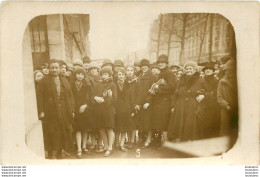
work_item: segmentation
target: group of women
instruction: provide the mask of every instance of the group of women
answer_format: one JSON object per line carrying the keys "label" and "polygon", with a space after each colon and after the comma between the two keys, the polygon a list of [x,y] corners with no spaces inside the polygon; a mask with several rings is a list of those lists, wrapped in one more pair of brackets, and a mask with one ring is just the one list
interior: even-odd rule
{"label": "group of women", "polygon": [[[215,67],[213,63],[207,63],[202,70],[206,76],[201,76],[198,65],[192,61],[187,61],[182,69],[179,65],[168,66],[168,56],[163,54],[159,56],[156,63],[150,64],[149,59],[142,59],[139,63],[135,62],[133,66],[125,66],[121,60],[115,60],[113,64],[111,60],[104,60],[101,68],[90,61],[89,57],[84,57],[83,60],[74,61],[72,65],[59,60],[51,59],[49,64],[44,64],[41,69],[34,72],[39,119],[42,120],[44,141],[47,158],[63,158],[64,153],[73,151],[75,141],[77,148],[77,157],[82,159],[82,153],[88,153],[94,150],[100,153],[104,152],[105,157],[110,156],[115,148],[125,152],[137,145],[146,148],[154,145],[159,149],[162,142],[170,140],[176,142],[195,140],[223,135],[230,135],[237,126],[238,109],[237,102],[237,90],[234,60],[229,57],[224,57],[220,60],[219,77],[215,77]],[[90,138],[91,144],[87,144]]]}

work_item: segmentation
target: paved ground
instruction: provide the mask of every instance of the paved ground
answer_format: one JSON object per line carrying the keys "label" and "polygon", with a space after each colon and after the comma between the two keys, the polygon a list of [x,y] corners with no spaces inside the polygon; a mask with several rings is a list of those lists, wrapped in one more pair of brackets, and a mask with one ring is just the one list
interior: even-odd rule
{"label": "paved ground", "polygon": [[[154,147],[151,147],[147,148],[140,148],[140,157],[141,159],[156,158],[180,158],[191,157],[190,155],[184,154],[180,152],[174,151],[170,149],[162,147],[163,148],[158,149]],[[111,158],[121,159],[132,158],[136,159],[136,151],[137,147],[132,148],[134,149],[128,149],[127,152],[124,152],[120,150],[116,149],[114,149],[112,155],[108,157],[104,157],[104,153],[97,153],[94,151],[89,152],[91,153],[85,154],[83,153],[82,159],[88,159]],[[73,154],[69,159],[75,159],[77,158],[76,153],[75,151]]]}

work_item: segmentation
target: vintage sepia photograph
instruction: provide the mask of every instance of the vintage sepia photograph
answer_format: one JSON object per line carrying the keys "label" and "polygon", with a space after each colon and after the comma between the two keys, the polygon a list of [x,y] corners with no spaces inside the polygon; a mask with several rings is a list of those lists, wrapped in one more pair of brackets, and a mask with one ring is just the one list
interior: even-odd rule
{"label": "vintage sepia photograph", "polygon": [[[196,173],[185,165],[213,165],[259,165],[259,122],[260,105],[259,92],[260,88],[259,79],[259,3],[225,2],[67,2],[5,2],[1,4],[0,37],[1,41],[0,88],[0,135],[0,160],[2,165],[45,165],[57,172],[58,166],[66,165],[64,172],[69,176],[78,175],[80,171],[72,173],[66,172],[71,167],[82,166],[82,174],[92,166],[97,171],[106,175],[114,172],[113,166],[133,166],[134,173],[137,166],[145,174],[149,171],[157,176],[163,171],[153,167],[169,168],[169,174],[178,166],[184,166],[180,173]],[[47,170],[42,170],[42,175],[51,173]],[[220,176],[221,170],[216,170],[215,176]],[[148,166],[152,170],[145,170],[144,166]]]}
{"label": "vintage sepia photograph", "polygon": [[[235,144],[238,134],[238,99],[236,69],[236,48],[235,33],[232,25],[228,19],[218,13],[160,13],[148,16],[144,14],[123,16],[111,13],[109,17],[87,14],[64,14],[42,15],[33,18],[29,23],[24,34],[23,49],[26,49],[23,60],[32,60],[33,66],[26,70],[33,70],[33,77],[36,103],[37,107],[37,117],[25,117],[26,126],[31,126],[30,122],[38,118],[41,122],[41,129],[32,131],[26,127],[25,143],[33,150],[43,151],[43,158],[50,159],[126,158],[184,158],[217,156],[228,151]],[[40,148],[33,137],[37,137],[41,139]]]}

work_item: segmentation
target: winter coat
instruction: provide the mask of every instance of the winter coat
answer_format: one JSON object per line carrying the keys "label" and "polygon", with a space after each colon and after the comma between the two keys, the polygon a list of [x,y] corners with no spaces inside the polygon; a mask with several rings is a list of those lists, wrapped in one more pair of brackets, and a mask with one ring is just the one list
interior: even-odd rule
{"label": "winter coat", "polygon": [[93,133],[98,133],[98,129],[97,124],[98,126],[98,121],[96,117],[99,111],[99,110],[95,105],[97,104],[94,104],[94,99],[93,99],[95,95],[94,94],[95,91],[102,81],[101,77],[98,75],[94,77],[92,75],[89,79],[89,80],[91,84],[92,92],[92,99],[91,97],[92,103],[92,108],[90,120],[92,126],[91,129]]}
{"label": "winter coat", "polygon": [[[82,86],[79,88],[78,89],[76,85],[76,81],[71,82],[71,88],[74,96],[75,104],[75,131],[81,131],[90,130],[92,126],[91,123],[90,119],[92,106],[91,100],[92,92],[91,86],[86,83],[84,79],[82,82]],[[86,103],[87,107],[86,109],[83,113],[79,113],[79,110],[82,105],[85,105]]]}
{"label": "winter coat", "polygon": [[[182,140],[192,140],[204,138],[205,109],[204,101],[206,98],[207,94],[209,90],[208,84],[201,78],[200,79],[199,73],[196,73],[190,77],[183,75],[176,90],[174,108],[174,112],[169,124],[168,133],[168,137],[176,139],[178,138]],[[199,95],[205,95],[205,98],[200,102],[197,101],[196,98]]]}
{"label": "winter coat", "polygon": [[204,79],[207,83],[209,86],[210,90],[209,94],[205,100],[205,117],[206,115],[205,127],[206,137],[211,138],[209,137],[214,137],[219,136],[220,122],[220,108],[218,103],[217,102],[217,91],[218,83],[219,81],[212,75],[210,76],[205,76]]}
{"label": "winter coat", "polygon": [[136,129],[134,119],[135,118],[131,117],[131,113],[133,112],[132,108],[133,108],[132,96],[133,94],[131,86],[131,83],[128,83],[126,80],[123,85],[123,89],[119,84],[120,83],[115,83],[117,87],[117,101],[115,109],[116,110],[115,121],[116,124],[115,129],[116,132],[124,132],[131,131]]}
{"label": "winter coat", "polygon": [[167,131],[168,130],[169,122],[171,115],[171,97],[172,93],[174,93],[176,86],[176,80],[174,75],[168,68],[163,70],[162,70],[160,75],[159,76],[158,80],[159,86],[157,92],[156,90],[156,95],[153,96],[153,101],[152,120],[152,129],[157,130]]}
{"label": "winter coat", "polygon": [[[97,129],[108,128],[114,128],[115,126],[115,107],[117,99],[117,88],[114,82],[111,79],[107,81],[103,81],[100,83],[98,83],[93,95],[96,96],[103,97],[104,99],[104,103],[100,103],[94,102],[94,106],[96,110],[94,117],[95,117],[97,125]],[[105,93],[109,90],[113,91],[112,92],[112,96],[103,96],[103,93]]]}
{"label": "winter coat", "polygon": [[[152,71],[149,71],[143,75],[139,75],[137,82],[137,94],[136,105],[140,105],[141,107],[140,112],[139,110],[137,114],[138,124],[137,126],[139,130],[148,131],[146,130],[151,130],[151,126],[152,108],[152,96],[149,92],[150,89],[152,85],[156,82],[156,77],[150,72]],[[143,105],[146,103],[148,103],[150,104],[148,108],[149,109],[143,109]]]}
{"label": "winter coat", "polygon": [[45,148],[47,151],[52,150],[59,150],[64,149],[70,152],[73,148],[72,133],[72,125],[74,122],[72,115],[74,111],[74,100],[72,91],[70,86],[66,79],[62,77],[59,77],[60,81],[60,97],[58,98],[56,86],[54,81],[51,76],[45,76],[39,84],[38,103],[39,112],[44,112],[43,124],[45,125],[47,135],[44,140]]}
{"label": "winter coat", "polygon": [[[232,82],[227,79],[225,75],[225,77],[219,81],[219,83],[217,91],[217,100],[221,107],[221,117],[220,130],[220,134],[221,136],[226,135],[230,135],[231,131],[237,129],[238,119],[238,103],[237,86],[236,82]],[[229,110],[228,111],[227,106],[230,106],[231,109]]]}

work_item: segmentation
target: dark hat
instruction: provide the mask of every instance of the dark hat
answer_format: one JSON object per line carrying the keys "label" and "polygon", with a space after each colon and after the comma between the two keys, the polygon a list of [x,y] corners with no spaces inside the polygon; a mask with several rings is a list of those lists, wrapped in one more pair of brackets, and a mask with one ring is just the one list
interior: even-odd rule
{"label": "dark hat", "polygon": [[68,70],[69,71],[74,71],[74,66],[70,63],[67,64]]}
{"label": "dark hat", "polygon": [[140,61],[140,65],[141,67],[145,65],[148,66],[150,66],[150,61],[147,59],[143,59]]}
{"label": "dark hat", "polygon": [[118,59],[119,60],[115,60],[114,62],[114,66],[124,67],[124,65],[123,61]]}
{"label": "dark hat", "polygon": [[157,62],[157,63],[160,62],[168,63],[168,56],[164,54],[163,54],[159,56]]}
{"label": "dark hat", "polygon": [[140,61],[134,61],[134,66],[140,66]]}
{"label": "dark hat", "polygon": [[124,67],[120,67],[119,69],[118,67],[117,73],[120,72],[121,72],[125,74],[126,73],[126,69]]}
{"label": "dark hat", "polygon": [[111,60],[109,59],[105,59],[103,62],[102,67],[106,66],[104,65],[111,64],[113,67],[113,64]]}
{"label": "dark hat", "polygon": [[108,73],[111,77],[113,75],[113,71],[112,71],[111,67],[107,66],[103,66],[105,67],[101,68],[100,72],[101,76],[103,73]]}
{"label": "dark hat", "polygon": [[77,66],[75,70],[75,74],[82,73],[85,75],[86,75],[86,71],[83,67]]}
{"label": "dark hat", "polygon": [[223,70],[235,70],[236,68],[236,64],[235,60],[230,60],[224,65]]}
{"label": "dark hat", "polygon": [[83,62],[79,59],[75,60],[73,62],[74,67],[75,66],[77,65],[83,67]]}
{"label": "dark hat", "polygon": [[154,63],[150,65],[150,69],[156,68],[159,69],[159,65],[158,67],[157,63]]}
{"label": "dark hat", "polygon": [[88,56],[84,56],[83,59],[83,63],[90,63],[91,61],[89,57]]}
{"label": "dark hat", "polygon": [[171,67],[170,68],[176,67],[177,69],[181,68],[181,66],[177,64],[173,64],[169,66]]}
{"label": "dark hat", "polygon": [[215,70],[214,67],[214,63],[212,62],[207,62],[203,68],[202,70],[203,72],[207,69],[212,69],[214,71]]}
{"label": "dark hat", "polygon": [[220,62],[224,64],[230,60],[233,59],[229,56],[225,56],[221,58],[220,57],[219,62]]}
{"label": "dark hat", "polygon": [[99,69],[98,65],[94,63],[90,63],[89,67],[89,71],[91,69],[97,68],[95,69]]}

